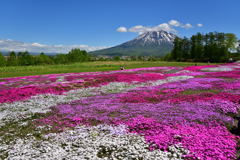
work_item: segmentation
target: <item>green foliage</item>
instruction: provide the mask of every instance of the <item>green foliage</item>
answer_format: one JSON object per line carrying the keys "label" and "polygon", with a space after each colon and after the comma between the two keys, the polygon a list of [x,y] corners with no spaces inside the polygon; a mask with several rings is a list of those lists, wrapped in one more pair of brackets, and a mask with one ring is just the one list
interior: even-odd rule
{"label": "green foliage", "polygon": [[236,47],[237,47],[237,53],[240,53],[240,41],[239,39]]}
{"label": "green foliage", "polygon": [[65,64],[69,63],[69,62],[68,58],[66,54],[56,54],[58,55],[54,56],[54,60],[55,64]]}
{"label": "green foliage", "polygon": [[197,34],[192,36],[191,39],[191,51],[190,56],[191,54],[190,58],[195,60],[196,61],[201,61],[203,59],[204,55],[203,56],[204,52],[204,38],[202,34],[198,33]]}
{"label": "green foliage", "polygon": [[240,51],[236,53],[231,53],[230,56],[233,60],[240,60]]}
{"label": "green foliage", "polygon": [[198,34],[192,36],[190,39],[186,38],[180,39],[182,38],[176,38],[174,42],[174,47],[170,55],[166,55],[168,56],[164,58],[168,60],[184,61],[209,62],[227,62],[230,57],[230,53],[229,51],[234,49],[237,39],[235,35],[231,33],[226,33],[210,32],[210,33],[203,35],[205,34],[196,33]]}
{"label": "green foliage", "polygon": [[13,50],[12,52],[9,53],[9,57],[7,59],[7,66],[17,66],[18,64],[18,62],[16,54]]}
{"label": "green foliage", "polygon": [[41,64],[39,65],[44,64],[54,64],[54,61],[48,56],[43,53],[42,53],[38,56],[36,56],[36,64]]}
{"label": "green foliage", "polygon": [[225,33],[227,44],[227,48],[234,49],[235,49],[236,46],[234,45],[237,43],[237,39],[236,35],[231,33],[227,33],[226,35]]}
{"label": "green foliage", "polygon": [[113,60],[116,61],[120,61],[120,57],[118,56],[114,56]]}
{"label": "green foliage", "polygon": [[0,51],[0,68],[2,66],[6,66],[6,62],[7,63],[5,58]]}
{"label": "green foliage", "polygon": [[81,62],[88,61],[90,58],[86,51],[81,51],[80,49],[76,48],[77,49],[72,49],[68,54],[67,56],[69,61],[72,62]]}
{"label": "green foliage", "polygon": [[24,52],[18,52],[17,58],[19,58],[17,60],[19,65],[34,65],[35,64],[35,60],[33,56],[31,55],[26,51]]}
{"label": "green foliage", "polygon": [[176,37],[174,41],[174,47],[171,53],[171,57],[170,55],[171,59],[176,60],[178,61],[180,57],[181,58],[182,53],[181,44],[181,39],[177,37]]}
{"label": "green foliage", "polygon": [[18,52],[17,55],[14,51],[10,52],[7,58],[7,62],[5,59],[2,55],[1,53],[0,55],[0,66],[6,66],[4,65],[11,66],[22,66],[35,65],[54,64],[65,64],[73,62],[83,62],[91,60],[89,55],[86,51],[82,51],[79,49],[73,49],[67,54],[58,54],[54,56],[49,56],[42,53],[39,55],[34,56],[27,52],[28,51],[22,52]]}

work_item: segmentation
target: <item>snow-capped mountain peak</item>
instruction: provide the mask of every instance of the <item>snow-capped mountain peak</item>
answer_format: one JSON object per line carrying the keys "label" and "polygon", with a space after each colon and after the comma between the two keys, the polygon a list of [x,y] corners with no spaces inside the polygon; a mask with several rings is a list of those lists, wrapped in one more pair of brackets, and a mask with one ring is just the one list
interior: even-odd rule
{"label": "snow-capped mountain peak", "polygon": [[173,43],[173,42],[176,37],[177,36],[173,34],[162,30],[160,31],[156,31],[146,32],[140,35],[132,41],[138,41],[138,43],[142,43],[142,45],[155,44],[161,45],[159,44],[164,43]]}

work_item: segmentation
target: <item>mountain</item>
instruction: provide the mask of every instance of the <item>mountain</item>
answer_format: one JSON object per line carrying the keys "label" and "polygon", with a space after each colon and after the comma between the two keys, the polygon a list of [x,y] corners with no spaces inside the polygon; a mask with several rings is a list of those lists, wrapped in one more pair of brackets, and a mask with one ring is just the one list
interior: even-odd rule
{"label": "mountain", "polygon": [[176,35],[165,31],[153,31],[149,32],[146,32],[138,36],[138,37],[134,39],[114,47],[109,48],[92,52],[91,53],[91,54],[96,55],[119,56],[163,56],[170,52],[172,50],[173,46],[173,42],[176,37]]}

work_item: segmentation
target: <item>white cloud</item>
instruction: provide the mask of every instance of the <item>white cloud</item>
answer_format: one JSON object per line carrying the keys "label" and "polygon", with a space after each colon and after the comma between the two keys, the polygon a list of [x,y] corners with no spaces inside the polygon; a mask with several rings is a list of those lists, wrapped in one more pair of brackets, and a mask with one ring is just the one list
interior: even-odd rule
{"label": "white cloud", "polygon": [[118,30],[116,31],[121,32],[127,32],[127,28],[125,27],[120,27],[116,29]]}
{"label": "white cloud", "polygon": [[39,47],[43,47],[46,46],[39,43],[32,43],[32,46]]}
{"label": "white cloud", "polygon": [[117,31],[122,32],[135,32],[139,34],[141,34],[145,32],[152,31],[159,31],[161,30],[169,32],[177,33],[176,27],[177,28],[182,28],[186,29],[193,28],[192,24],[188,23],[184,24],[179,22],[180,21],[175,20],[171,20],[167,23],[162,23],[156,26],[149,26],[137,25],[132,27],[128,29],[125,27],[119,27],[117,30]]}
{"label": "white cloud", "polygon": [[203,24],[200,23],[196,25],[199,27],[203,27]]}
{"label": "white cloud", "polygon": [[15,51],[17,52],[22,51],[26,51],[40,53],[40,52],[49,53],[68,53],[71,49],[75,48],[79,48],[83,50],[89,51],[93,51],[101,49],[107,48],[109,47],[102,46],[96,47],[98,46],[79,45],[49,45],[37,43],[27,43],[19,41],[11,40],[0,40],[0,50],[3,51]]}
{"label": "white cloud", "polygon": [[145,27],[141,25],[139,25],[129,28],[130,29],[127,31],[132,32],[142,33],[147,31],[148,29],[148,27]]}
{"label": "white cloud", "polygon": [[170,26],[170,25],[166,23],[163,23],[157,26],[150,27],[139,25],[132,27],[129,29],[127,30],[130,32],[135,32],[141,34],[145,32],[154,31],[158,31],[163,30],[169,32],[176,32],[176,30]]}
{"label": "white cloud", "polygon": [[179,22],[176,20],[171,20],[167,23],[170,25],[177,27],[181,25],[180,22]]}
{"label": "white cloud", "polygon": [[194,27],[189,23],[186,24],[181,26],[183,28],[188,29]]}
{"label": "white cloud", "polygon": [[163,30],[169,32],[178,32],[168,24],[167,23],[163,23],[159,25],[158,24],[158,28],[157,26],[158,30]]}

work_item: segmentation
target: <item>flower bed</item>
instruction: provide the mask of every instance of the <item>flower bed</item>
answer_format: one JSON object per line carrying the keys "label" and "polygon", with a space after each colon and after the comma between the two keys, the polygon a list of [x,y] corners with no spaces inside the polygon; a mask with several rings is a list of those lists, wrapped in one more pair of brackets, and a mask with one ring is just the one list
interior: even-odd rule
{"label": "flower bed", "polygon": [[0,159],[32,159],[36,158],[47,159],[132,159],[187,159],[230,160],[237,159],[239,137],[231,133],[232,129],[237,130],[237,117],[240,113],[240,64],[235,63],[223,65],[180,67],[157,67],[133,69],[120,71],[58,74],[0,79]]}

